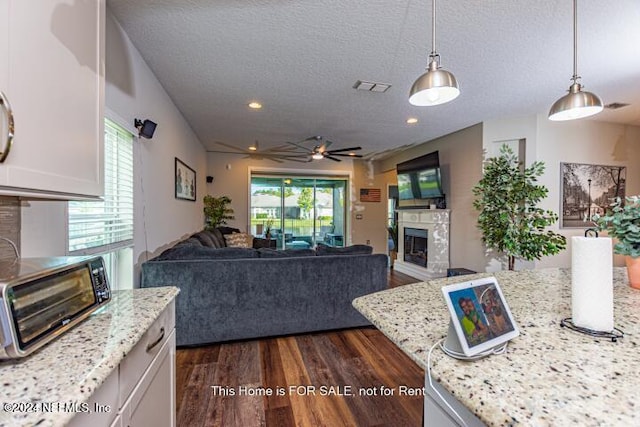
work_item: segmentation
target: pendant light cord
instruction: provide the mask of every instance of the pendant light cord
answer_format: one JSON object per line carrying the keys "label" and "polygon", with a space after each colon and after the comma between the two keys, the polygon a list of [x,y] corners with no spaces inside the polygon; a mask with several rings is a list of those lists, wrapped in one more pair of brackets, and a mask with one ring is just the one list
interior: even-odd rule
{"label": "pendant light cord", "polygon": [[573,80],[575,84],[580,77],[577,74],[577,0],[573,0],[573,18],[574,16],[573,25],[573,34],[574,38],[573,53],[573,76],[572,80]]}
{"label": "pendant light cord", "polygon": [[432,0],[432,48],[431,55],[433,56],[437,55],[436,50],[436,0]]}

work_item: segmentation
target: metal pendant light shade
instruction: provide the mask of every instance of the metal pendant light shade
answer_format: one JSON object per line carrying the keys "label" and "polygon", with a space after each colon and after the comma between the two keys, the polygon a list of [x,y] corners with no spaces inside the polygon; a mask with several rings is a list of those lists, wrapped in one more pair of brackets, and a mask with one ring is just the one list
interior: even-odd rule
{"label": "metal pendant light shade", "polygon": [[435,0],[432,0],[432,50],[429,56],[430,61],[426,72],[419,77],[413,84],[410,91],[409,101],[412,105],[419,106],[432,106],[442,104],[450,101],[456,98],[460,93],[457,81],[453,74],[441,68],[439,63],[440,57],[435,48],[436,32],[436,15]]}
{"label": "metal pendant light shade", "polygon": [[434,59],[429,65],[427,71],[416,80],[412,86],[410,93],[409,101],[412,105],[421,106],[430,106],[442,104],[450,101],[456,98],[460,93],[455,75],[439,67],[438,61]]}
{"label": "metal pendant light shade", "polygon": [[573,7],[574,24],[573,70],[572,83],[567,94],[556,101],[551,107],[548,118],[553,121],[563,121],[584,118],[599,113],[603,108],[603,102],[598,96],[590,92],[582,91],[582,86],[578,81],[580,78],[577,73],[577,0],[573,0]]}
{"label": "metal pendant light shade", "polygon": [[549,114],[549,119],[553,121],[561,121],[577,119],[587,117],[599,113],[603,108],[602,100],[596,95],[590,92],[581,90],[581,85],[577,82],[570,85],[569,93],[556,101],[551,108]]}

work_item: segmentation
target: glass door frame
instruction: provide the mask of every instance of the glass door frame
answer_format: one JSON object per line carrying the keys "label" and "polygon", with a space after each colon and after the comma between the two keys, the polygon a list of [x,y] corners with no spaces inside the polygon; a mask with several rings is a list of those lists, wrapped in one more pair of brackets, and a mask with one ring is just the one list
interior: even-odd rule
{"label": "glass door frame", "polygon": [[[341,171],[313,171],[294,169],[264,168],[248,167],[248,174],[247,209],[248,213],[247,220],[247,229],[251,234],[253,231],[251,222],[252,198],[252,178],[257,177],[281,179],[291,178],[292,179],[302,179],[321,180],[321,179],[345,181],[344,194],[344,205],[342,210],[343,218],[343,225],[342,246],[347,246],[351,240],[350,236],[351,230],[351,201],[352,171],[347,170]],[[281,195],[281,207],[282,217],[279,224],[272,225],[274,229],[278,228],[284,232],[285,228],[284,199],[284,190],[285,186],[283,184]],[[313,237],[314,241],[316,236],[315,229],[316,227],[314,219],[314,233]],[[285,238],[282,243],[277,249],[283,249]],[[314,194],[315,192],[315,183],[314,185]]]}

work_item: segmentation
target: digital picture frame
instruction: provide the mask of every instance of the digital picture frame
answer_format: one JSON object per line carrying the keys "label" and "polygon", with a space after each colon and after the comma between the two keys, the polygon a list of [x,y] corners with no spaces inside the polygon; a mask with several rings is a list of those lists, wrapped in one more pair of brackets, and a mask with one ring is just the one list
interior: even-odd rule
{"label": "digital picture frame", "polygon": [[495,277],[488,277],[475,280],[463,282],[442,287],[442,292],[451,316],[449,335],[445,344],[449,349],[455,352],[461,351],[467,357],[482,355],[518,336],[519,330]]}

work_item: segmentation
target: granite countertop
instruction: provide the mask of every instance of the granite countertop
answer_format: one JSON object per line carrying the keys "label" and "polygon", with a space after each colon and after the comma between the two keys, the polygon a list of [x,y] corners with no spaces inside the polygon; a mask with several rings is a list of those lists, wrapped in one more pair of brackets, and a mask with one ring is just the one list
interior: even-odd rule
{"label": "granite countertop", "polygon": [[[469,362],[452,359],[436,348],[432,355],[431,376],[487,425],[606,425],[627,426],[640,424],[640,405],[637,400],[640,371],[640,292],[629,287],[625,268],[614,268],[614,312],[615,326],[623,330],[626,336],[617,342],[589,337],[559,326],[561,319],[571,316],[571,273],[569,269],[546,269],[495,273],[520,330],[520,336],[510,342],[507,353]],[[444,285],[491,275],[479,274],[471,276],[455,277],[408,285],[357,298],[352,304],[379,329],[425,370],[430,347],[447,334],[449,315],[440,288]]]}
{"label": "granite countertop", "polygon": [[[12,403],[69,402],[84,403],[114,370],[166,307],[180,291],[175,286],[116,291],[111,301],[78,325],[26,358],[0,362],[0,376],[2,383],[0,394],[0,403],[4,405]],[[53,412],[8,412],[3,409],[0,413],[0,426],[24,426],[28,425],[49,426],[65,425],[76,413],[59,411]]]}

